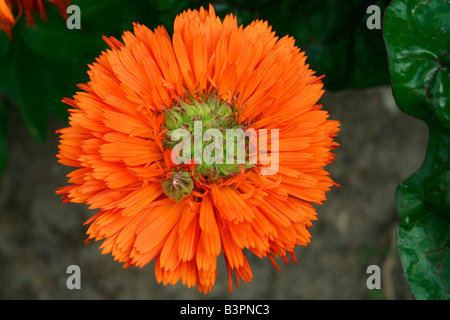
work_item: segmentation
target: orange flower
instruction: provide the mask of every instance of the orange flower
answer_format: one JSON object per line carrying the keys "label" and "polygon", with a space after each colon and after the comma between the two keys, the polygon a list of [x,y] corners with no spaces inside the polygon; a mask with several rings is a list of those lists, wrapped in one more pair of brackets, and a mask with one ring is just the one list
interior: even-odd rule
{"label": "orange flower", "polygon": [[[33,25],[35,24],[33,15],[35,11],[39,11],[42,20],[46,21],[46,13],[44,4],[42,0],[0,0],[0,29],[4,31],[8,34],[9,38],[12,39],[12,35],[11,30],[15,24],[19,19],[22,15],[24,11],[25,12],[27,23],[26,21],[27,26]],[[66,8],[70,4],[70,0],[48,0],[46,1],[56,6],[60,10],[60,14],[64,17],[67,17]]]}
{"label": "orange flower", "polygon": [[[134,24],[134,33],[127,31],[122,35],[123,43],[114,38],[103,37],[111,48],[102,53],[90,67],[88,83],[79,85],[80,90],[73,98],[62,100],[71,106],[70,126],[57,131],[61,136],[58,158],[61,164],[78,168],[68,175],[70,185],[57,190],[65,202],[84,203],[99,211],[88,220],[88,240],[105,240],[100,248],[104,254],[110,253],[127,268],[132,265],[142,267],[156,259],[155,272],[158,282],[174,284],[180,280],[189,287],[196,285],[201,292],[211,291],[216,279],[217,258],[222,251],[228,271],[230,293],[232,289],[232,271],[236,273],[236,281],[251,282],[252,272],[244,253],[244,248],[261,258],[268,257],[278,270],[275,259],[281,256],[286,264],[288,253],[295,263],[294,247],[310,243],[309,229],[317,215],[311,203],[321,204],[326,199],[325,194],[334,183],[323,168],[335,159],[331,150],[338,146],[333,140],[340,123],[328,119],[328,113],[316,104],[323,92],[321,79],[305,63],[306,57],[295,45],[292,37],[278,38],[265,21],[255,21],[245,28],[237,25],[236,17],[229,15],[221,22],[210,5],[209,10],[202,9],[184,12],[176,17],[172,39],[162,26],[152,31],[140,24]],[[249,161],[252,152],[246,147],[245,162],[232,164],[178,163],[173,160],[175,147],[170,135],[177,129],[191,130],[199,120],[205,129],[213,128],[223,132],[230,128],[256,131],[259,141],[266,140],[267,144],[258,144],[256,163]],[[268,172],[268,156],[279,166]],[[231,152],[227,143],[223,153]]]}

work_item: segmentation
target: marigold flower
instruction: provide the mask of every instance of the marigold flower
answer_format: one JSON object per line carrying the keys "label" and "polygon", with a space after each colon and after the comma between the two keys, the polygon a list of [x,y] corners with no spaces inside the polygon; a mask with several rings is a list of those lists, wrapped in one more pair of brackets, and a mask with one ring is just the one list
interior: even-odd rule
{"label": "marigold flower", "polygon": [[[7,33],[11,41],[12,39],[12,35],[11,30],[22,15],[25,12],[27,26],[35,25],[34,17],[34,13],[38,11],[42,20],[46,22],[46,12],[44,2],[43,0],[0,0],[0,29]],[[70,6],[70,0],[49,0],[45,1],[55,5],[59,9],[60,13],[63,17],[67,17],[66,9],[69,4]]]}
{"label": "marigold flower", "polygon": [[[109,253],[126,268],[132,266],[143,267],[155,259],[155,272],[158,283],[175,284],[180,280],[189,287],[197,286],[201,293],[211,291],[216,279],[217,258],[222,251],[228,271],[229,291],[232,292],[232,272],[235,271],[237,287],[240,280],[251,282],[252,274],[244,249],[261,258],[268,257],[277,269],[276,259],[280,257],[288,264],[288,253],[296,264],[294,249],[297,245],[305,246],[311,241],[308,229],[317,218],[313,203],[321,204],[326,198],[325,193],[335,184],[324,167],[335,159],[332,150],[338,146],[334,139],[340,123],[328,119],[328,113],[316,104],[323,93],[322,80],[305,64],[306,56],[296,46],[292,37],[277,38],[266,21],[255,21],[246,27],[238,26],[236,17],[230,14],[221,21],[211,5],[208,9],[187,10],[176,17],[172,39],[162,26],[152,31],[141,24],[134,24],[134,32],[123,32],[123,43],[116,39],[104,37],[110,48],[101,54],[89,68],[89,83],[80,85],[73,99],[63,99],[70,107],[69,127],[60,129],[59,163],[78,168],[68,175],[70,185],[57,190],[65,202],[84,203],[99,211],[88,220],[87,241],[104,240],[101,247],[103,255]],[[268,142],[257,146],[257,161],[250,162],[251,149],[245,148],[245,161],[238,163],[196,163],[194,155],[189,163],[175,163],[173,157],[176,147],[169,135],[180,129],[194,134],[199,122],[201,130],[212,129],[219,135],[230,129],[255,130],[258,139]],[[236,160],[238,143],[227,136],[224,149],[215,149],[215,156],[225,155]],[[271,165],[264,159],[269,156],[278,160],[278,169],[263,173]],[[206,153],[206,149],[193,138],[191,149]],[[272,147],[276,137],[279,149]],[[216,138],[207,141],[223,142]]]}

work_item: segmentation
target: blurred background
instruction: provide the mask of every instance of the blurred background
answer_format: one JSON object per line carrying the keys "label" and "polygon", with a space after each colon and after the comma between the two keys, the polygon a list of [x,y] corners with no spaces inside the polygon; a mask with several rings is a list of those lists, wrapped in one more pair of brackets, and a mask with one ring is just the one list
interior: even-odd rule
{"label": "blurred background", "polygon": [[[45,24],[36,13],[36,26],[27,27],[23,18],[14,27],[12,41],[4,32],[0,34],[0,166],[2,170],[0,189],[0,299],[413,299],[412,295],[404,277],[396,246],[398,216],[395,205],[395,193],[397,186],[421,166],[426,152],[428,133],[424,123],[401,112],[396,106],[389,83],[388,62],[381,29],[367,29],[367,6],[374,4],[380,7],[382,15],[389,1],[350,1],[336,0],[296,1],[292,0],[212,1],[217,14],[222,18],[229,13],[236,14],[239,24],[247,25],[254,19],[267,20],[278,36],[291,35],[308,57],[307,61],[319,75],[323,74],[326,91],[320,102],[332,118],[341,122],[341,130],[336,140],[341,144],[335,162],[327,168],[340,187],[331,189],[324,205],[317,208],[319,218],[311,229],[312,241],[309,246],[296,248],[298,264],[284,265],[279,258],[280,274],[269,261],[247,254],[253,273],[253,281],[228,294],[227,274],[223,259],[219,256],[217,282],[211,294],[205,295],[180,284],[165,287],[155,281],[154,262],[141,269],[133,267],[126,270],[109,255],[102,255],[97,241],[84,246],[86,227],[82,224],[95,213],[85,205],[63,204],[54,190],[67,184],[66,174],[72,170],[56,162],[58,137],[53,131],[66,126],[67,106],[60,101],[64,97],[71,97],[77,89],[75,84],[87,82],[87,67],[106,47],[101,35],[120,37],[124,30],[132,30],[132,22],[139,22],[151,28],[164,24],[170,35],[175,17],[182,10],[208,7],[209,1],[178,1],[72,0],[81,9],[81,30],[70,30],[56,8],[46,1],[47,19]],[[81,270],[81,290],[69,290],[66,286],[68,265],[78,265]],[[369,290],[366,285],[369,265],[378,265],[381,269],[381,289]]]}

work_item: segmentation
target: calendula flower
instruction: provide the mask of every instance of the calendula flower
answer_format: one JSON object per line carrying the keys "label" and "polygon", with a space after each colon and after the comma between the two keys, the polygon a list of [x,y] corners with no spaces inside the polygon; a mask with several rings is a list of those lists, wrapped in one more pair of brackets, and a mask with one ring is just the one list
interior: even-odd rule
{"label": "calendula flower", "polygon": [[[11,31],[14,26],[24,12],[25,13],[27,26],[35,25],[34,14],[37,10],[38,11],[42,20],[46,22],[46,12],[45,5],[43,0],[0,0],[0,29],[7,33],[9,38],[12,39],[12,35]],[[51,3],[59,9],[60,13],[63,17],[67,17],[66,8],[70,4],[70,0],[46,0],[45,2]]]}
{"label": "calendula flower", "polygon": [[328,113],[316,104],[323,93],[323,84],[305,62],[307,57],[296,46],[292,37],[277,38],[266,21],[255,21],[246,27],[238,26],[236,17],[230,14],[221,21],[211,5],[208,9],[188,10],[176,16],[172,38],[162,26],[152,30],[140,24],[134,24],[134,32],[124,31],[122,42],[114,38],[104,38],[110,47],[89,66],[89,83],[79,85],[80,90],[72,99],[64,98],[64,102],[70,105],[70,127],[60,129],[59,163],[78,168],[68,175],[70,185],[57,189],[65,202],[84,203],[99,211],[88,220],[87,241],[102,240],[102,254],[110,253],[126,268],[130,266],[142,267],[155,260],[156,281],[165,284],[175,284],[180,280],[189,287],[196,285],[201,292],[210,292],[216,280],[217,257],[222,253],[228,270],[229,288],[231,293],[233,270],[238,287],[240,279],[249,283],[253,275],[243,249],[261,258],[268,257],[278,270],[276,260],[279,256],[288,264],[288,255],[296,262],[294,248],[298,245],[305,246],[311,241],[308,229],[317,216],[312,203],[321,204],[326,198],[325,193],[335,184],[324,167],[335,159],[332,150],[338,146],[333,139],[338,130],[339,122],[328,119]]}

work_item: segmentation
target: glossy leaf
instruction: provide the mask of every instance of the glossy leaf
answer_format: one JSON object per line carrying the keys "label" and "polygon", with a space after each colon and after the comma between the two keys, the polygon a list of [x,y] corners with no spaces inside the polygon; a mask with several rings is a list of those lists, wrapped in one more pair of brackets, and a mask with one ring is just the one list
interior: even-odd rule
{"label": "glossy leaf", "polygon": [[397,207],[400,218],[398,237],[398,247],[406,277],[417,299],[450,299],[450,195],[450,73],[448,59],[450,40],[448,21],[450,14],[450,2],[439,0],[420,1],[416,0],[396,0],[389,5],[386,11],[383,26],[385,40],[389,58],[390,71],[393,93],[398,107],[406,113],[425,121],[429,128],[429,142],[425,161],[420,169],[397,188]]}

